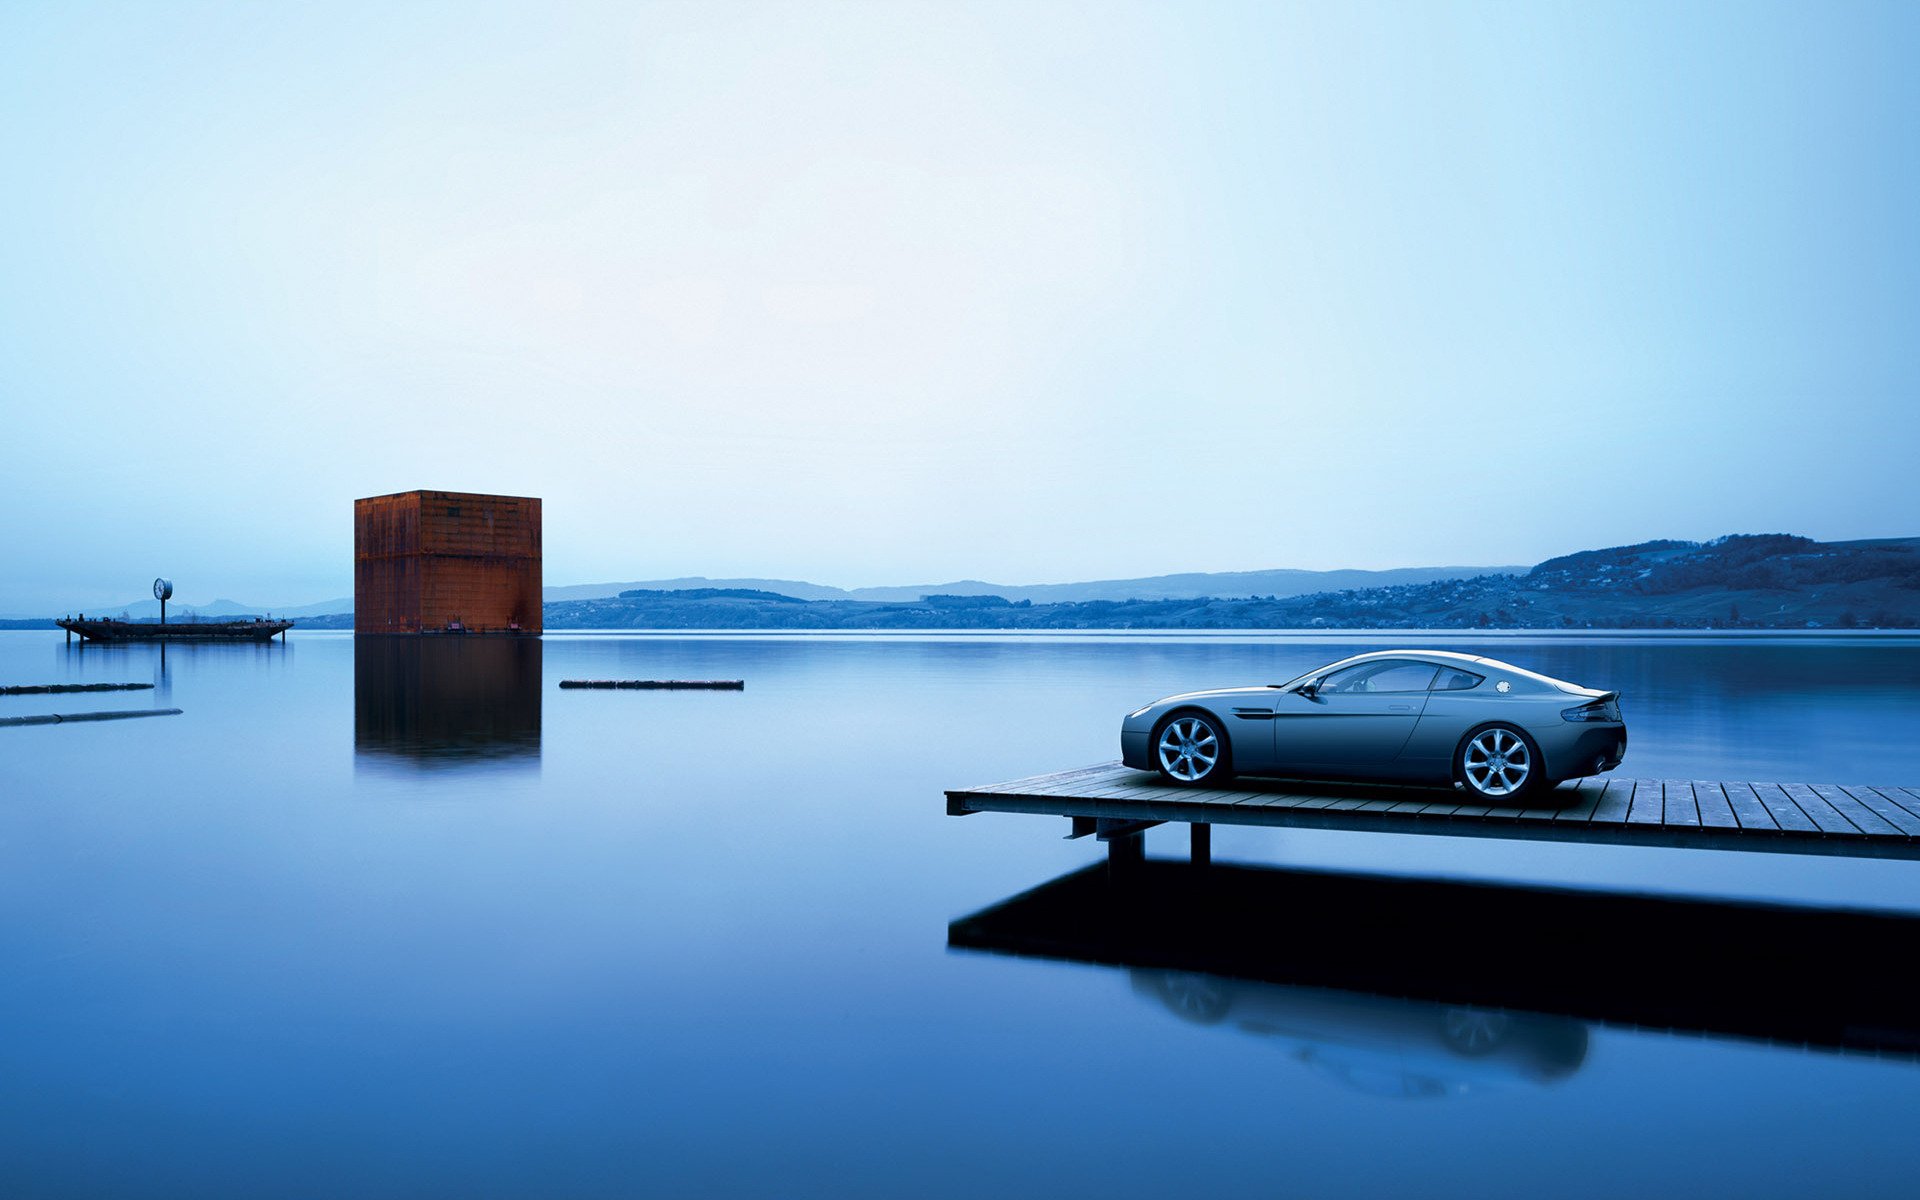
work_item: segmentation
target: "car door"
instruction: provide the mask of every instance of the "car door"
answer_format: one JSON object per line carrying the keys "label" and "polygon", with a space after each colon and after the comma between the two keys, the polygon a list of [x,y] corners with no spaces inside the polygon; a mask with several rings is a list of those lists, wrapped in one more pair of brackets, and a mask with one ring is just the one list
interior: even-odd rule
{"label": "car door", "polygon": [[1381,659],[1355,664],[1322,677],[1310,691],[1292,690],[1275,709],[1275,754],[1281,770],[1294,769],[1317,775],[1366,777],[1395,774],[1396,761],[1423,713],[1437,665],[1412,659]]}

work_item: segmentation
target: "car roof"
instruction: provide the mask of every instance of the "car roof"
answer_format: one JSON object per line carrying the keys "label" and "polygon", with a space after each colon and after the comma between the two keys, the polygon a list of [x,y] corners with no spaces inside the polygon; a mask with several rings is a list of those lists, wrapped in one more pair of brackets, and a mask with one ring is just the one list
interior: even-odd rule
{"label": "car roof", "polygon": [[1514,669],[1508,664],[1487,658],[1448,651],[1411,649],[1368,652],[1338,661],[1342,664],[1353,664],[1384,659],[1414,659],[1439,665],[1463,666],[1474,665],[1497,668]]}
{"label": "car roof", "polygon": [[1314,674],[1336,668],[1385,659],[1408,659],[1469,670],[1477,674],[1499,672],[1549,685],[1561,690],[1594,691],[1496,659],[1447,651],[1410,648],[1369,652],[1347,658],[1318,669]]}

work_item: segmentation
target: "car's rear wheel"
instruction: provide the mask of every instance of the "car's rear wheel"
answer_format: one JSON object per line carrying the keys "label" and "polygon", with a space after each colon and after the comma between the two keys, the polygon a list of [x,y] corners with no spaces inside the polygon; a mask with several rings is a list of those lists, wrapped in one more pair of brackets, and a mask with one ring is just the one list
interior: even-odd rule
{"label": "car's rear wheel", "polygon": [[1468,792],[1489,802],[1510,803],[1535,795],[1546,783],[1545,768],[1536,745],[1524,732],[1507,725],[1493,725],[1476,731],[1463,742],[1456,755],[1456,774]]}
{"label": "car's rear wheel", "polygon": [[1200,1025],[1216,1024],[1225,1017],[1231,1006],[1231,998],[1224,983],[1215,976],[1177,971],[1167,971],[1154,978],[1153,986],[1169,1009],[1184,1019]]}
{"label": "car's rear wheel", "polygon": [[1492,1053],[1507,1041],[1513,1026],[1513,1018],[1505,1012],[1474,1008],[1455,1007],[1447,1009],[1442,1015],[1441,1030],[1443,1039],[1450,1050],[1465,1057],[1479,1057]]}
{"label": "car's rear wheel", "polygon": [[1168,780],[1181,786],[1194,786],[1223,779],[1230,773],[1229,751],[1224,734],[1207,715],[1193,712],[1175,713],[1157,729],[1153,737],[1154,761],[1157,769]]}

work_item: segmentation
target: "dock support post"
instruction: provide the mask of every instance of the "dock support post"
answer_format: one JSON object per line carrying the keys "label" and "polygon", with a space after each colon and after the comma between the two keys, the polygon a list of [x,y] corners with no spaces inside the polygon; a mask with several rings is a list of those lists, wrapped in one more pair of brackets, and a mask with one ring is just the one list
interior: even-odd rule
{"label": "dock support post", "polygon": [[1117,878],[1145,860],[1143,832],[1133,832],[1107,840],[1107,859],[1108,875],[1110,879]]}
{"label": "dock support post", "polygon": [[1196,866],[1205,866],[1211,863],[1211,824],[1196,822],[1190,825],[1190,862]]}

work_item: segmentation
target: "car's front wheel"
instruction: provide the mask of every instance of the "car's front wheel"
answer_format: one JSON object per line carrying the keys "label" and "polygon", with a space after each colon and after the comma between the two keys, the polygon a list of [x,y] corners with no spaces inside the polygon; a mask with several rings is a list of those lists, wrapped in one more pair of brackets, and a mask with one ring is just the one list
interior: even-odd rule
{"label": "car's front wheel", "polygon": [[1154,737],[1154,761],[1160,773],[1175,784],[1193,786],[1225,778],[1230,772],[1228,749],[1224,736],[1208,716],[1190,712],[1177,714],[1160,726]]}
{"label": "car's front wheel", "polygon": [[1534,795],[1546,784],[1544,764],[1532,739],[1519,730],[1507,725],[1493,725],[1475,732],[1463,742],[1456,756],[1456,774],[1468,792],[1489,802],[1510,804]]}

